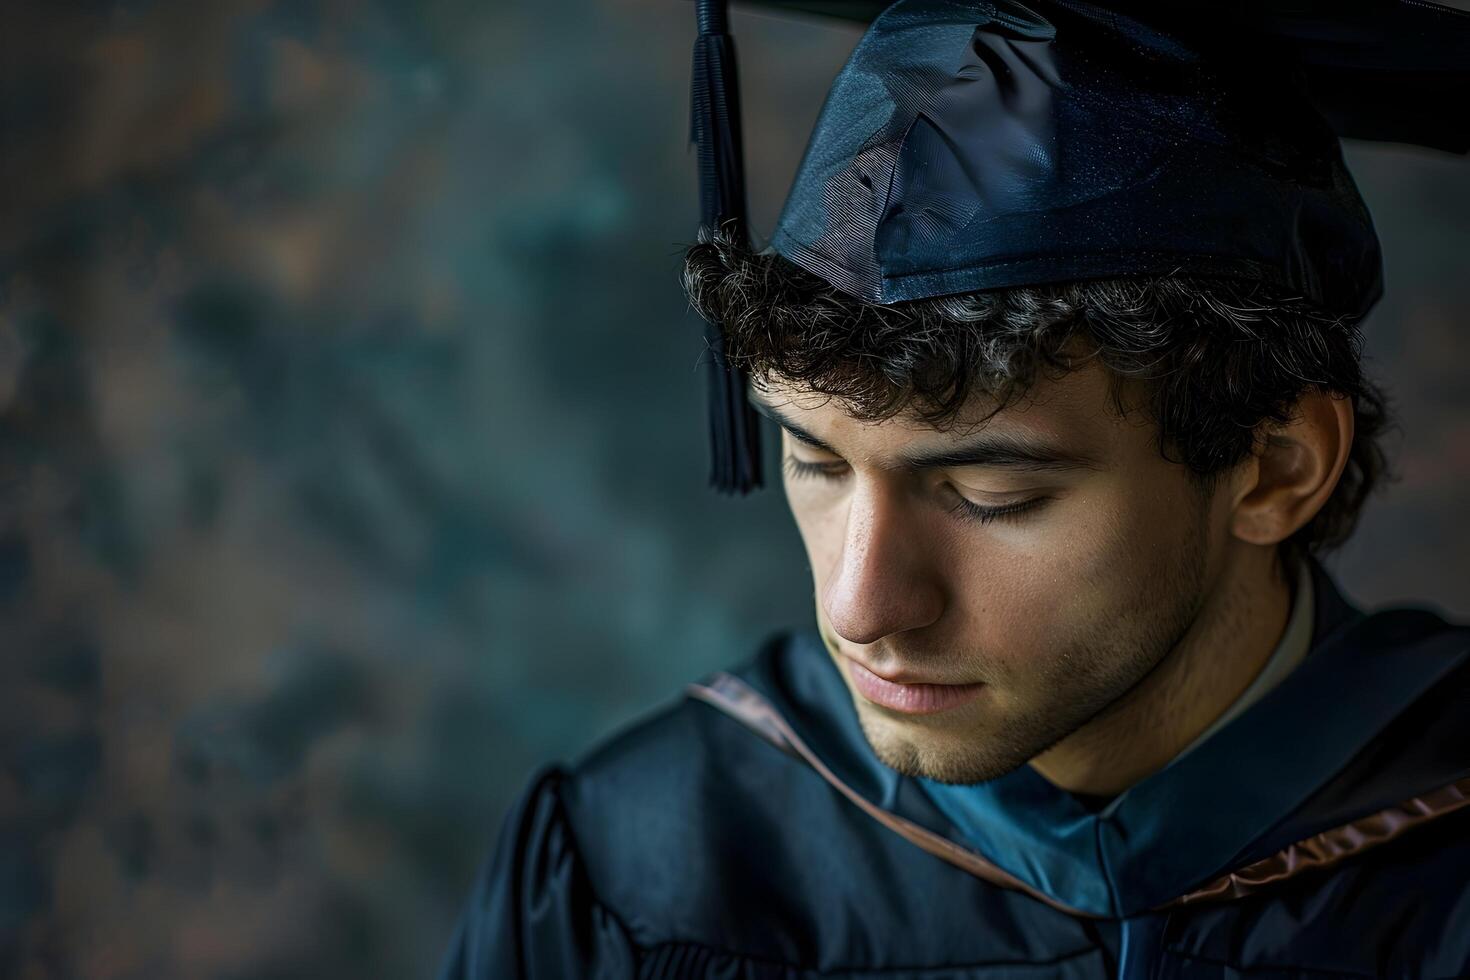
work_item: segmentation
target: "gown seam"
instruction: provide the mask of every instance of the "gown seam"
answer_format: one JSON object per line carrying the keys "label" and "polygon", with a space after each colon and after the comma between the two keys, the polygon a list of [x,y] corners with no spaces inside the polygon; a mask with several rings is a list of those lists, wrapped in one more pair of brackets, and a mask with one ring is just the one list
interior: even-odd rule
{"label": "gown seam", "polygon": [[1307,966],[1298,964],[1246,964],[1184,951],[1174,947],[1165,947],[1164,952],[1172,957],[1189,960],[1214,966],[1222,966],[1246,974],[1265,972],[1280,973],[1284,971],[1305,974],[1313,974],[1328,977],[1349,977],[1364,980],[1376,980],[1375,975],[1356,971]]}
{"label": "gown seam", "polygon": [[554,802],[555,817],[562,826],[566,836],[565,846],[580,869],[587,889],[591,907],[599,910],[608,917],[617,928],[630,949],[637,955],[644,947],[635,940],[635,934],[624,917],[606,900],[594,881],[591,863],[587,861],[571,815],[571,810],[563,795],[563,789],[572,777],[565,769],[556,768],[553,772],[549,788]]}
{"label": "gown seam", "polygon": [[664,949],[690,949],[706,951],[741,961],[826,976],[850,975],[855,972],[868,976],[879,976],[892,973],[906,973],[1001,967],[1041,967],[1055,965],[1100,952],[1101,947],[1089,947],[1047,958],[1035,960],[1012,959],[983,960],[963,962],[938,962],[930,964],[906,964],[878,967],[849,964],[821,967],[769,957],[750,954],[718,945],[694,940],[669,939],[644,946],[635,944],[641,969],[644,961]]}

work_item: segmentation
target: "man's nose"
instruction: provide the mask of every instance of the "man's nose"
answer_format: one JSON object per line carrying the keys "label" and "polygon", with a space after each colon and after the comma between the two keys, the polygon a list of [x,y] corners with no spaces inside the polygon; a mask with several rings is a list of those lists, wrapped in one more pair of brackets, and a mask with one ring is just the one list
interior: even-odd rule
{"label": "man's nose", "polygon": [[823,609],[834,632],[851,643],[868,644],[895,633],[927,626],[938,620],[944,608],[944,595],[931,554],[926,554],[925,539],[900,491],[871,484],[855,487],[850,501],[842,548],[824,586],[822,597]]}

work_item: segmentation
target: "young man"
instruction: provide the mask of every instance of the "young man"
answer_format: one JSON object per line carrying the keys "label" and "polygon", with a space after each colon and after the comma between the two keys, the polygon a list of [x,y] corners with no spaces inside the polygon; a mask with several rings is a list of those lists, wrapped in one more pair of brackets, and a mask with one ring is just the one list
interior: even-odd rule
{"label": "young man", "polygon": [[[545,772],[512,813],[457,932],[445,977],[1446,977],[1470,975],[1470,631],[1417,611],[1360,612],[1341,596],[1315,556],[1345,538],[1383,469],[1381,398],[1359,368],[1357,325],[1380,292],[1377,240],[1327,124],[1276,76],[1234,64],[1208,38],[1067,1],[1033,5],[903,1],[875,20],[833,88],[772,245],[758,254],[725,227],[688,250],[685,280],[693,304],[720,329],[720,362],[750,377],[749,402],[781,427],[786,493],[811,561],[817,629],[775,639],[748,665],[691,687],[690,698],[615,739],[573,769]],[[739,456],[740,412],[715,425]]]}

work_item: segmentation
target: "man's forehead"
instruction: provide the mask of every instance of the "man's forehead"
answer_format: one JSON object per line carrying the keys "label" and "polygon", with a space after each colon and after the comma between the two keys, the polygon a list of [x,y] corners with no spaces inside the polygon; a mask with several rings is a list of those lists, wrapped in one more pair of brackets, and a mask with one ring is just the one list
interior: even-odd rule
{"label": "man's forehead", "polygon": [[1111,452],[1117,435],[1117,417],[1109,409],[1107,386],[1085,376],[1037,386],[1002,407],[990,396],[975,397],[950,421],[938,424],[923,420],[913,409],[904,411],[878,421],[855,416],[847,402],[834,395],[768,380],[752,388],[750,397],[757,410],[784,428],[795,440],[810,447],[886,467],[903,466],[937,467],[988,466],[1038,470],[1098,468]]}
{"label": "man's forehead", "polygon": [[965,440],[981,432],[1010,433],[1066,441],[1104,437],[1120,420],[1110,380],[1102,366],[1092,363],[1057,377],[1042,378],[1003,404],[987,392],[977,390],[953,416],[938,423],[924,419],[917,407],[906,406],[891,417],[875,420],[860,416],[844,398],[772,377],[752,381],[749,397],[758,409],[779,423],[789,420],[846,431],[879,430],[885,439],[944,443]]}

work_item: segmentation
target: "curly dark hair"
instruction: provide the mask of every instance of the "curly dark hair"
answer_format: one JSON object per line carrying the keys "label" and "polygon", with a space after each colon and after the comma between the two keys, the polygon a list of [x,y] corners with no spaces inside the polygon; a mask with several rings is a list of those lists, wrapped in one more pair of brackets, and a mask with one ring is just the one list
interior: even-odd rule
{"label": "curly dark hair", "polygon": [[704,234],[686,250],[682,279],[692,307],[723,327],[727,358],[758,380],[772,378],[838,398],[856,418],[884,419],[904,411],[939,429],[952,424],[973,394],[995,397],[997,411],[1025,392],[1041,374],[1060,376],[1096,356],[1111,374],[1115,407],[1125,413],[1122,381],[1143,381],[1144,409],[1156,425],[1161,454],[1186,466],[1201,488],[1260,448],[1262,424],[1289,422],[1302,395],[1315,390],[1352,398],[1356,433],[1344,473],[1326,505],[1284,545],[1288,553],[1322,553],[1349,538],[1368,494],[1389,475],[1380,438],[1388,424],[1385,396],[1362,372],[1359,324],[1348,318],[1331,316],[1302,299],[1261,283],[1170,277],[1124,278],[1008,288],[883,305],[859,302],[770,250],[756,252],[726,234]]}

